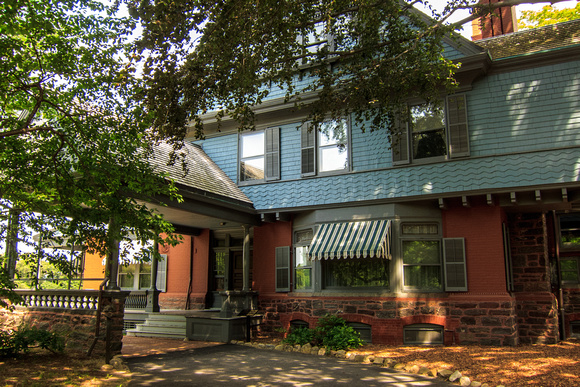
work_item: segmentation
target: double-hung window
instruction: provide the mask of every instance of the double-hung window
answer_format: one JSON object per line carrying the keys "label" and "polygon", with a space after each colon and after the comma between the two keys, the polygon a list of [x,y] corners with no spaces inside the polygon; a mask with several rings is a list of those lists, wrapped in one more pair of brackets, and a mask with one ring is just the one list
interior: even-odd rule
{"label": "double-hung window", "polygon": [[279,128],[269,128],[263,131],[245,133],[240,135],[239,144],[239,179],[240,183],[259,182],[269,180],[275,180],[280,178],[280,151]]}
{"label": "double-hung window", "polygon": [[409,106],[409,116],[406,120],[400,119],[396,120],[393,136],[392,151],[394,164],[404,164],[416,161],[426,161],[465,156],[469,156],[469,148],[467,118],[466,99],[464,93],[445,97],[445,105],[441,107],[426,103]]}
{"label": "double-hung window", "polygon": [[402,234],[401,238],[402,248],[404,287],[407,290],[420,290],[424,291],[437,290],[442,290],[441,248],[440,243],[439,229],[437,224],[426,224],[404,223],[402,226]]}
{"label": "double-hung window", "polygon": [[332,34],[328,33],[326,23],[324,22],[317,22],[311,31],[303,31],[299,37],[299,42],[302,47],[302,57],[300,63],[307,64],[314,58],[320,55],[325,55],[334,49],[334,43]]}
{"label": "double-hung window", "polygon": [[307,290],[312,289],[313,283],[313,264],[311,259],[308,254],[309,249],[313,236],[313,229],[307,229],[295,232],[294,257],[294,288],[297,290]]}
{"label": "double-hung window", "polygon": [[302,176],[310,176],[322,173],[342,171],[348,171],[350,168],[349,145],[349,122],[347,119],[333,120],[324,122],[317,132],[308,122],[301,126],[301,172]]}
{"label": "double-hung window", "polygon": [[[131,263],[127,265],[119,264],[118,283],[121,288],[125,290],[140,290],[149,289],[151,286],[151,262],[143,262],[141,263]],[[156,288],[162,291],[166,291],[166,281],[167,255],[161,255],[162,259],[158,261],[157,270],[157,277]]]}
{"label": "double-hung window", "polygon": [[444,289],[448,291],[467,291],[467,278],[465,244],[464,238],[440,238],[439,225],[435,223],[402,223],[401,236],[403,271],[403,286],[405,290],[430,291],[439,291]]}
{"label": "double-hung window", "polygon": [[580,258],[578,255],[580,251],[580,214],[567,214],[559,216],[559,224],[560,248],[564,255],[560,260],[561,281],[565,283],[571,283],[576,284],[580,283]]}

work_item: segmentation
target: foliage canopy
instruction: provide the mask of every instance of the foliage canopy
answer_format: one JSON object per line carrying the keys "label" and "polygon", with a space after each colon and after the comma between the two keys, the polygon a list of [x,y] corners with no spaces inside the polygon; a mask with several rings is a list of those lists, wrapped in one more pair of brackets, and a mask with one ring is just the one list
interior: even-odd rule
{"label": "foliage canopy", "polygon": [[[116,8],[95,0],[5,0],[0,5],[0,200],[1,235],[4,239],[12,232],[20,237],[20,243],[33,244],[30,234],[41,233],[42,239],[87,246],[89,250],[106,255],[118,240],[138,239],[146,242],[161,233],[167,233],[166,243],[176,243],[175,238],[171,236],[172,226],[157,213],[147,207],[145,202],[155,202],[159,193],[177,199],[176,189],[156,172],[150,161],[156,138],[150,130],[151,115],[141,107],[134,96],[140,84],[127,60],[130,36],[135,25],[130,19],[115,16]],[[3,276],[3,289],[11,288]],[[4,267],[11,271],[12,261]]]}

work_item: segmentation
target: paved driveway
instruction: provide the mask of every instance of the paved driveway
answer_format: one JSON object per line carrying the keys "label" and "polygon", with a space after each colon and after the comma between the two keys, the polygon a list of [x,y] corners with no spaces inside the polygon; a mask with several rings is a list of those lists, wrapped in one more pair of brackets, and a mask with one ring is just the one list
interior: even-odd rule
{"label": "paved driveway", "polygon": [[219,385],[238,386],[311,386],[326,385],[361,386],[451,386],[452,384],[436,379],[402,373],[378,366],[361,364],[334,358],[232,345],[224,345],[125,359],[133,374],[133,378],[129,386],[211,386]]}

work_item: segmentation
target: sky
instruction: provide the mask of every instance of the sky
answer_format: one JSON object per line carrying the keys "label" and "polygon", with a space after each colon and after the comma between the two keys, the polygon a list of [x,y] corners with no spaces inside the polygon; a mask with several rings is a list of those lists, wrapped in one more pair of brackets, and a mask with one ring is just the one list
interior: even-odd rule
{"label": "sky", "polygon": [[[547,5],[552,4],[547,1],[542,3],[532,4],[521,4],[516,7],[516,15],[519,20],[521,13],[522,10],[532,10],[536,11]],[[577,5],[577,0],[571,1],[565,1],[554,4],[554,8],[560,9],[565,8],[573,8]],[[465,10],[456,12],[451,19],[450,17],[450,22],[458,21],[465,17],[469,16],[469,11]],[[430,3],[438,10],[443,10],[448,1],[443,0],[430,0]],[[471,38],[471,27],[469,23],[468,25],[464,26],[463,30],[461,33],[463,36],[469,39]]]}

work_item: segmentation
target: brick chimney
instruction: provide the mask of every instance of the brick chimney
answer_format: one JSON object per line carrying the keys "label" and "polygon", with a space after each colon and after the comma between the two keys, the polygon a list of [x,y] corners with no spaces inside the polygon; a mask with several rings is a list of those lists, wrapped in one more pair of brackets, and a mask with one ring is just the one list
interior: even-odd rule
{"label": "brick chimney", "polygon": [[[517,31],[517,24],[515,6],[496,8],[490,15],[472,21],[472,41],[488,38],[514,32]],[[482,4],[497,3],[501,0],[480,0]]]}

